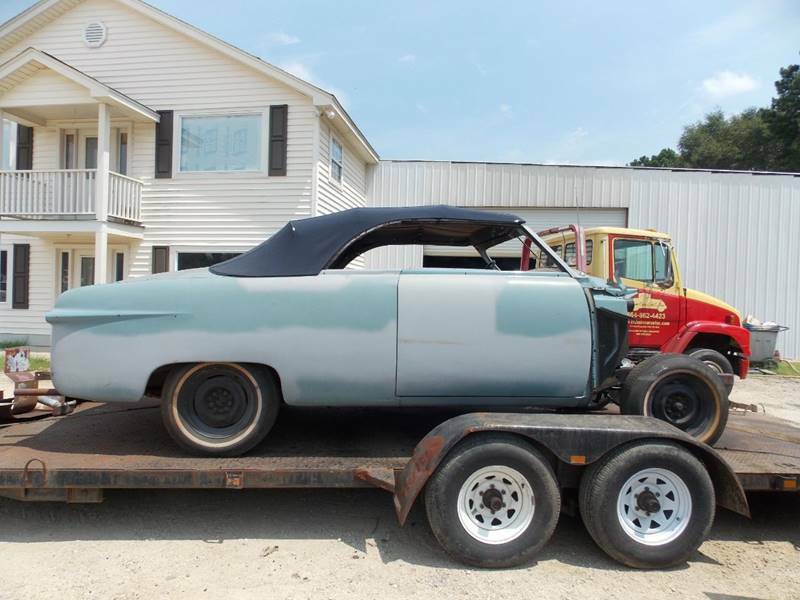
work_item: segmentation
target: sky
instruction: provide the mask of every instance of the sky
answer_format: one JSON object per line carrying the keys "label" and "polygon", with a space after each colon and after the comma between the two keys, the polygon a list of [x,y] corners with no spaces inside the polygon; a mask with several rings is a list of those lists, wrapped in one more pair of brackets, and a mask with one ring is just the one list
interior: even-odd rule
{"label": "sky", "polygon": [[[749,107],[769,105],[779,68],[800,61],[800,0],[725,1],[721,0],[627,1],[515,1],[430,0],[321,2],[298,0],[150,0],[151,4],[336,94],[382,158],[619,165],[667,146],[675,147],[683,127],[718,107],[728,115]],[[0,20],[6,20],[33,3],[29,0],[0,0]]]}

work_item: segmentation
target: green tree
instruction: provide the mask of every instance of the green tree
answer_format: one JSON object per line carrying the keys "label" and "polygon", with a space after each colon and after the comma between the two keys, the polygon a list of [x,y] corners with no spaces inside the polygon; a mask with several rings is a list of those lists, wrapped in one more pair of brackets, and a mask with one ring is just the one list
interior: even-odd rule
{"label": "green tree", "polygon": [[687,166],[699,168],[742,170],[774,170],[776,144],[765,118],[765,110],[752,108],[728,118],[720,111],[715,111],[706,115],[705,119],[685,128],[678,145],[681,157]]}
{"label": "green tree", "polygon": [[780,74],[781,78],[775,82],[777,97],[772,100],[771,109],[765,111],[764,117],[776,144],[775,168],[778,170],[800,172],[800,65],[795,64],[781,69]]}
{"label": "green tree", "polygon": [[685,166],[682,158],[676,151],[670,148],[664,148],[657,154],[649,157],[643,156],[630,162],[628,166],[660,167],[671,168]]}
{"label": "green tree", "polygon": [[763,170],[800,172],[800,65],[791,65],[780,69],[780,79],[775,82],[776,94],[768,108],[752,108],[727,118],[720,109],[707,114],[704,119],[685,127],[678,143],[678,152],[667,147],[651,157],[643,156],[630,162],[630,166],[678,167],[742,170]]}

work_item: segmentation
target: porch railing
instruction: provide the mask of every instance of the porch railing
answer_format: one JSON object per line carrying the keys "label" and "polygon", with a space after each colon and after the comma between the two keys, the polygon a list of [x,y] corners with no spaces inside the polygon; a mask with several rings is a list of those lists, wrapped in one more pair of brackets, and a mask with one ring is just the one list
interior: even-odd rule
{"label": "porch railing", "polygon": [[[70,169],[63,170],[0,171],[0,216],[41,219],[52,218],[93,218],[96,214],[96,169]],[[140,218],[140,208],[143,183],[135,179],[112,172],[109,175],[109,198],[108,215],[115,218],[139,222]]]}
{"label": "porch railing", "polygon": [[143,185],[141,181],[113,172],[109,173],[109,199],[108,216],[115,217],[121,219],[138,222],[140,221],[140,214],[141,200]]}

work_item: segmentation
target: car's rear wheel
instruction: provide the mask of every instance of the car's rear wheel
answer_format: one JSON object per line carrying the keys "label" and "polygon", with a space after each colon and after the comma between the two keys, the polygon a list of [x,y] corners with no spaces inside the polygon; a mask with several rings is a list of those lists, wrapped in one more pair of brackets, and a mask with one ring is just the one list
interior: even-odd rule
{"label": "car's rear wheel", "polygon": [[280,404],[280,391],[274,375],[267,369],[257,366],[228,363],[204,363],[177,367],[168,375],[162,394],[162,417],[167,430],[177,443],[191,452],[214,456],[235,456],[245,453],[263,440],[276,420]]}
{"label": "car's rear wheel", "polygon": [[510,436],[498,435],[478,435],[464,441],[449,454],[426,484],[425,505],[432,531],[444,549],[453,557],[463,562],[480,567],[511,567],[528,562],[551,537],[560,514],[560,493],[553,470],[544,456],[529,444]]}
{"label": "car's rear wheel", "polygon": [[627,376],[623,385],[620,407],[622,413],[652,416],[665,421],[691,435],[703,443],[712,444],[722,435],[728,420],[728,394],[716,372],[700,361],[692,357],[680,354],[659,354],[639,363]]}

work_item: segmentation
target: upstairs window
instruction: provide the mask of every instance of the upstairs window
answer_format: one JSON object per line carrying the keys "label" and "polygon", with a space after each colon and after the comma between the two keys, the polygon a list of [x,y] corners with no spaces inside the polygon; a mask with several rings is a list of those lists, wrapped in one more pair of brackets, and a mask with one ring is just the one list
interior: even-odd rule
{"label": "upstairs window", "polygon": [[343,172],[343,149],[341,144],[333,137],[331,138],[330,161],[330,173],[332,179],[340,183],[342,182]]}
{"label": "upstairs window", "polygon": [[263,169],[262,157],[263,117],[259,114],[243,115],[183,116],[180,120],[180,139],[179,164],[181,172],[252,171],[258,171]]}

